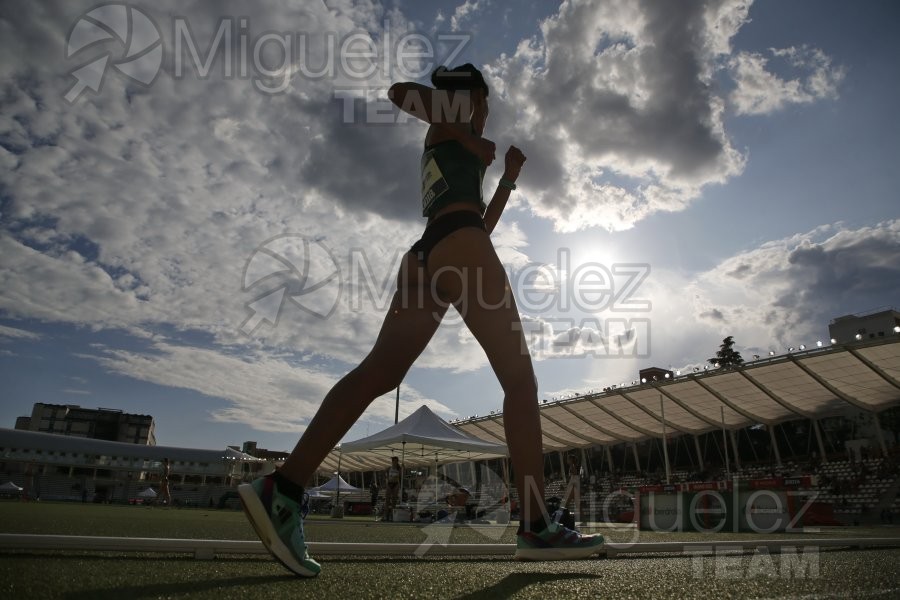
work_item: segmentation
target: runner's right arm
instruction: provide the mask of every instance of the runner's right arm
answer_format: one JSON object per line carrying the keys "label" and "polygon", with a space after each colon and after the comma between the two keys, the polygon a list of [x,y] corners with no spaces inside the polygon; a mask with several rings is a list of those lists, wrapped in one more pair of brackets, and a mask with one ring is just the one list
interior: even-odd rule
{"label": "runner's right arm", "polygon": [[457,140],[468,150],[480,158],[487,167],[495,158],[495,145],[492,141],[472,134],[470,122],[472,112],[467,93],[463,91],[450,92],[446,90],[439,90],[413,82],[394,83],[388,91],[388,98],[401,110],[429,124],[435,129],[432,140],[436,142],[452,139]]}

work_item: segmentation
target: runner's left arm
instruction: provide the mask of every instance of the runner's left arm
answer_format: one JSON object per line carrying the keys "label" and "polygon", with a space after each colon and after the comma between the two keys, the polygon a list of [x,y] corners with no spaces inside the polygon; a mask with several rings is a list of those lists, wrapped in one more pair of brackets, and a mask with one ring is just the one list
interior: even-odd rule
{"label": "runner's left arm", "polygon": [[[497,224],[509,198],[512,189],[499,184],[485,212],[484,221],[487,232],[491,233]],[[505,156],[505,169],[501,179],[510,183],[515,183],[519,175],[522,165],[527,160],[521,150],[511,145]]]}

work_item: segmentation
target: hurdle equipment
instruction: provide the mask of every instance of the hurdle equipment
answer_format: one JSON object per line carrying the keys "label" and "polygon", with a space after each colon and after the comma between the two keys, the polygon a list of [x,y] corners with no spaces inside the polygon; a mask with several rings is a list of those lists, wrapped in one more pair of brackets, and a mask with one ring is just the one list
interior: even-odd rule
{"label": "hurdle equipment", "polygon": [[[269,554],[260,541],[163,538],[148,538],[15,534],[0,534],[0,551],[68,551],[160,553],[188,553],[199,559],[210,560],[219,555],[248,554]],[[764,549],[771,553],[779,553],[785,548],[827,548],[831,549],[900,548],[900,537],[871,537],[805,538],[800,537],[791,539],[727,540],[619,543],[610,541],[599,548],[599,555],[612,558],[624,554],[690,554],[713,553],[727,549],[749,552]],[[420,543],[362,543],[308,542],[308,549],[312,556],[422,556]],[[516,544],[432,544],[423,557],[452,556],[476,556],[513,557]]]}

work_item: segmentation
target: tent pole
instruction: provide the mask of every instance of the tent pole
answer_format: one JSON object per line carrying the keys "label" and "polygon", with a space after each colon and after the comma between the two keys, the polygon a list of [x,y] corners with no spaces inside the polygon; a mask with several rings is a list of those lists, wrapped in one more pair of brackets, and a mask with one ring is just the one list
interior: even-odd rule
{"label": "tent pole", "polygon": [[[405,470],[405,448],[406,442],[403,440],[402,445],[400,467],[401,474],[400,475],[400,487],[399,492],[398,505],[403,503],[404,480]],[[392,515],[392,521],[393,519],[393,513]]]}
{"label": "tent pole", "polygon": [[337,475],[338,479],[337,486],[337,490],[335,502],[335,506],[332,513],[332,517],[342,517],[343,513],[340,502],[340,490],[341,486],[340,484],[341,480],[340,471],[342,454],[342,450],[339,450],[339,456],[337,468]]}

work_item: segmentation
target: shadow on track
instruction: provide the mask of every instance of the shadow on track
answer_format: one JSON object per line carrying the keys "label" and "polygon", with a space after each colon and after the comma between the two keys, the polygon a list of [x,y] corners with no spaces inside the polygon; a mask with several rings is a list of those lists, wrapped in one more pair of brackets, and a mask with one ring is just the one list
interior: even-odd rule
{"label": "shadow on track", "polygon": [[460,596],[455,600],[493,600],[497,598],[509,598],[529,586],[578,579],[603,579],[600,575],[580,573],[514,573],[506,576],[496,583],[483,589]]}

